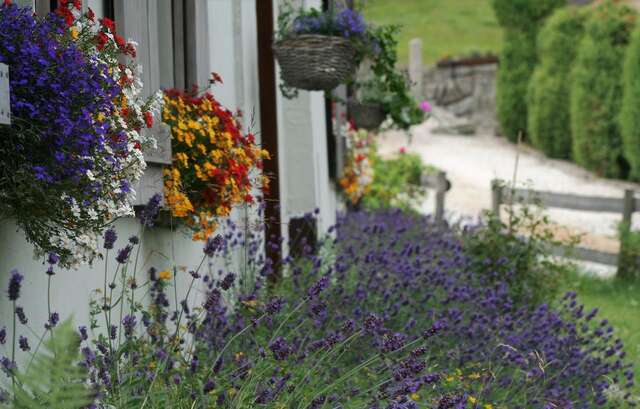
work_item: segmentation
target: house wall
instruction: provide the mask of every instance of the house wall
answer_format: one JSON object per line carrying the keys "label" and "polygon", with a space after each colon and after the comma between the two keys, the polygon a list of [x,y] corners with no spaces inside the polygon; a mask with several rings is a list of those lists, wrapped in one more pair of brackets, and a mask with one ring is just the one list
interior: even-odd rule
{"label": "house wall", "polygon": [[[279,91],[278,98],[279,114],[278,118],[280,155],[280,171],[282,176],[280,181],[282,222],[286,225],[290,219],[312,212],[317,208],[321,211],[318,216],[318,232],[322,235],[336,220],[337,195],[333,184],[330,180],[327,156],[327,137],[324,93],[320,91],[309,92],[300,90],[296,98],[287,99]],[[298,6],[321,8],[321,0],[297,0],[292,3]],[[276,19],[278,8],[284,1],[273,0]],[[278,67],[278,87],[281,83],[280,72]],[[287,232],[283,229],[285,237]]]}
{"label": "house wall", "polygon": [[[283,153],[280,159],[280,185],[282,189],[282,215],[285,222],[291,217],[320,208],[320,230],[325,231],[335,220],[335,197],[328,178],[323,94],[302,92],[296,101],[287,101],[278,96],[280,128],[279,142]],[[215,71],[222,75],[225,84],[213,88],[214,94],[228,107],[242,109],[245,114],[244,127],[253,130],[259,140],[260,131],[255,0],[198,0],[198,18],[206,23],[208,46],[202,50],[202,37],[199,41],[198,68],[196,74],[199,79],[208,72]],[[19,333],[28,334],[32,345],[37,342],[36,334],[41,334],[48,316],[46,267],[41,259],[33,259],[33,248],[12,220],[2,220],[0,224],[0,295],[0,328],[6,324],[8,331],[12,320],[12,307],[4,295],[11,269],[16,268],[26,276],[19,304],[24,306],[29,318],[29,329],[21,327]],[[154,228],[143,233],[138,264],[139,283],[145,281],[148,267],[171,270],[175,262],[178,273],[178,294],[185,294],[190,278],[186,271],[195,267],[202,257],[202,242],[194,243],[187,234],[163,228]],[[53,311],[58,312],[62,318],[72,316],[76,325],[89,324],[88,301],[92,291],[103,288],[105,266],[104,261],[98,260],[93,266],[83,266],[76,270],[57,270],[51,281],[50,303]],[[129,236],[140,233],[140,225],[135,218],[124,218],[115,223],[119,236],[116,248],[124,247]],[[150,7],[146,0],[126,0],[124,12],[129,13],[137,7]],[[235,210],[232,219],[242,225],[248,216],[244,209]],[[147,196],[161,188],[161,181],[146,181]],[[155,57],[162,64],[162,51],[154,52],[149,51],[145,61],[153,66]],[[108,254],[108,279],[111,280],[115,265],[115,252]],[[143,19],[136,25],[129,22],[122,29],[144,32]],[[156,88],[161,85],[163,75],[157,74],[145,74]],[[159,164],[150,167],[158,175],[161,168]],[[203,292],[196,288],[195,294],[201,296]],[[161,7],[166,1],[157,2]]]}

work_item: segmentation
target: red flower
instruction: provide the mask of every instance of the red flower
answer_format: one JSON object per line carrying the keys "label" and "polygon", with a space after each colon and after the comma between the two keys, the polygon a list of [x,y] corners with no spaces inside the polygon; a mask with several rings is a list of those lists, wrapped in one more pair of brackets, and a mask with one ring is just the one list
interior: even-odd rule
{"label": "red flower", "polygon": [[69,28],[73,24],[75,19],[74,18],[73,14],[68,8],[64,7],[60,7],[54,12],[58,15],[64,18],[66,24]]}
{"label": "red flower", "polygon": [[133,58],[136,58],[136,49],[133,43],[127,43],[125,47],[124,53],[129,55]]}
{"label": "red flower", "polygon": [[4,0],[3,5],[6,6],[10,6],[12,4],[12,0]]}
{"label": "red flower", "polygon": [[95,21],[95,14],[91,8],[88,8],[87,13],[86,11],[86,16],[89,20],[94,21]]}
{"label": "red flower", "polygon": [[119,35],[115,34],[114,37],[115,40],[117,44],[120,48],[124,48],[126,45],[126,43],[123,37]]}
{"label": "red flower", "polygon": [[97,38],[97,48],[98,50],[102,50],[106,44],[108,40],[108,38],[105,33],[101,31],[101,32],[98,33]]}
{"label": "red flower", "polygon": [[404,154],[406,153],[406,149],[405,147],[401,147],[399,151],[401,153],[399,154]]}
{"label": "red flower", "polygon": [[251,194],[247,194],[244,199],[246,203],[251,204],[255,203],[254,202],[254,199],[252,195]]}
{"label": "red flower", "polygon": [[134,144],[134,148],[138,150],[141,150],[141,144],[139,142],[135,142]]}
{"label": "red flower", "polygon": [[100,20],[101,25],[106,28],[110,31],[115,31],[115,23],[110,19],[106,17],[105,17],[101,19]]}
{"label": "red flower", "polygon": [[216,72],[212,72],[211,75],[210,83],[212,84],[219,83],[223,83],[221,76],[217,73]]}
{"label": "red flower", "polygon": [[124,118],[125,118],[129,115],[129,111],[128,108],[122,108],[121,112],[121,116]]}
{"label": "red flower", "polygon": [[147,111],[143,114],[145,122],[147,128],[151,128],[153,127],[153,123],[154,121],[152,113],[149,111]]}

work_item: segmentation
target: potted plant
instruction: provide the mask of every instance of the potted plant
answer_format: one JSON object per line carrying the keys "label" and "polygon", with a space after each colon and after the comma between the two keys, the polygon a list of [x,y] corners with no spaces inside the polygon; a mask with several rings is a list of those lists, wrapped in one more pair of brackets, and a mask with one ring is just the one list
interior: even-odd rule
{"label": "potted plant", "polygon": [[361,57],[363,48],[368,44],[367,26],[361,14],[347,7],[331,8],[326,12],[315,9],[300,9],[295,13],[289,4],[281,10],[278,20],[278,32],[273,48],[281,70],[281,77],[286,87],[307,90],[330,90],[347,81],[354,72]]}
{"label": "potted plant", "polygon": [[378,78],[373,79],[360,83],[356,89],[355,96],[348,101],[348,110],[351,118],[356,128],[370,130],[378,129],[386,117],[388,113],[385,109],[385,102],[390,98],[384,87]]}
{"label": "potted plant", "polygon": [[397,40],[398,26],[387,26],[370,27],[368,31],[368,40],[371,45],[364,55],[369,61],[370,67],[368,75],[362,80],[354,82],[355,97],[349,101],[349,113],[356,126],[371,130],[379,127],[386,117],[390,118],[389,124],[396,128],[407,130],[412,126],[420,123],[427,119],[428,111],[424,109],[424,103],[420,106],[411,93],[409,80],[405,75],[397,70]]}
{"label": "potted plant", "polygon": [[[253,170],[262,168],[262,161],[270,156],[257,145],[253,134],[243,134],[239,118],[219,103],[209,91],[201,94],[172,89],[165,91],[162,121],[171,128],[172,140],[173,164],[164,170],[165,176],[165,199],[173,217],[183,221],[193,232],[193,240],[205,240],[216,231],[219,218],[229,216],[233,207],[244,203],[253,204],[256,187],[266,189],[268,185],[268,178]],[[213,73],[211,83],[221,82],[220,76]]]}
{"label": "potted plant", "polygon": [[91,262],[101,253],[96,240],[106,226],[116,219],[133,213],[135,194],[133,187],[143,174],[145,166],[142,150],[156,142],[142,130],[153,125],[153,114],[157,106],[155,98],[144,98],[135,58],[136,51],[134,43],[126,41],[116,33],[114,23],[105,17],[98,22],[90,8],[84,14],[77,1],[63,0],[54,15],[37,16],[29,6],[24,8],[7,1],[0,5],[0,61],[9,66],[10,76],[11,125],[0,125],[0,217],[12,219],[23,230],[28,241],[32,243],[38,256],[55,255],[65,267]]}

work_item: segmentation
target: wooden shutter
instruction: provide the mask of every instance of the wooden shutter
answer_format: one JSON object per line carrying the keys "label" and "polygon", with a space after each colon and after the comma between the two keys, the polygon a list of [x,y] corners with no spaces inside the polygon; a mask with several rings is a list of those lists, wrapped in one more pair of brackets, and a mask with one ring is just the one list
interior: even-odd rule
{"label": "wooden shutter", "polygon": [[[144,86],[143,95],[148,98],[160,89],[160,46],[164,47],[168,45],[159,43],[158,8],[159,2],[155,0],[113,0],[114,15],[118,32],[124,37],[138,42],[137,55],[137,61],[142,67],[142,79]],[[171,145],[169,132],[163,127],[159,118],[155,118],[154,127],[145,131],[153,134],[157,142],[157,149],[144,151],[147,168],[143,177],[136,189],[138,205],[143,205],[156,193],[162,193],[163,187],[162,166],[171,163]],[[165,30],[171,30],[171,26],[161,28]]]}

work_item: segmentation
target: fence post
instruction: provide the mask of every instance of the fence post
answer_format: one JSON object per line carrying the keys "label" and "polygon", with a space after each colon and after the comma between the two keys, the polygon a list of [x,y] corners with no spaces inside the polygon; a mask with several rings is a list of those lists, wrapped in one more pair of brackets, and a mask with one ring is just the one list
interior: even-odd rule
{"label": "fence post", "polygon": [[415,38],[409,41],[409,77],[411,84],[412,93],[416,99],[421,100],[423,96],[423,88],[422,90],[423,79],[422,48],[422,40],[418,38]]}
{"label": "fence post", "polygon": [[623,222],[622,231],[620,237],[620,248],[618,256],[617,277],[622,278],[629,274],[628,266],[626,265],[627,261],[627,255],[625,245],[628,235],[631,229],[632,215],[635,210],[635,202],[634,191],[629,189],[625,189],[623,203]]}
{"label": "fence post", "polygon": [[501,185],[499,180],[494,179],[491,183],[492,199],[492,212],[499,220],[500,216],[500,206],[502,202],[502,190]]}
{"label": "fence post", "polygon": [[438,171],[438,184],[436,194],[435,215],[435,219],[438,226],[441,226],[444,222],[445,195],[446,194],[447,186],[446,173],[443,171]]}

